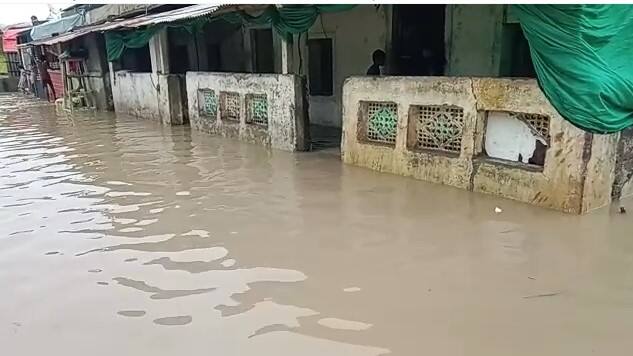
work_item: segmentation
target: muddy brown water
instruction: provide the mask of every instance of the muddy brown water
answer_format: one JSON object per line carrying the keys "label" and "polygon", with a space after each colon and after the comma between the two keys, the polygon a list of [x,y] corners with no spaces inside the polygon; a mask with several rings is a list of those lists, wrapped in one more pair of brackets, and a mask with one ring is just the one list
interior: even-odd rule
{"label": "muddy brown water", "polygon": [[623,355],[633,348],[633,205],[625,201],[629,214],[618,214],[616,205],[579,218],[510,201],[344,165],[334,156],[322,153],[285,153],[191,131],[188,127],[164,127],[152,122],[102,115],[57,116],[49,104],[4,94],[0,100],[0,344],[5,355],[368,355]]}

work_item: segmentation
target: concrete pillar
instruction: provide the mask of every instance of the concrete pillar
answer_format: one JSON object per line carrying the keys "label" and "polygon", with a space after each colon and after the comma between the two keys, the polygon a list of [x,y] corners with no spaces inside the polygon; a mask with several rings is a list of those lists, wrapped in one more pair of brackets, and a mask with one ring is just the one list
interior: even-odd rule
{"label": "concrete pillar", "polygon": [[245,61],[244,65],[245,71],[249,73],[253,73],[255,66],[253,62],[253,50],[251,32],[249,28],[241,28],[243,40],[243,50]]}
{"label": "concrete pillar", "polygon": [[500,75],[501,42],[504,13],[504,5],[461,5],[455,4],[448,6],[447,15],[451,17],[447,23],[450,27],[450,34],[446,40],[449,45],[447,75],[452,76],[474,76],[495,77]]}
{"label": "concrete pillar", "polygon": [[285,74],[296,73],[293,65],[293,37],[291,34],[290,38],[287,38],[278,33],[274,28],[273,30],[273,41],[275,61],[275,73]]}
{"label": "concrete pillar", "polygon": [[120,68],[119,64],[115,62],[108,62],[109,73],[110,79],[110,89],[111,105],[115,112],[120,110],[120,109],[116,107],[117,101],[118,103],[118,98],[115,98],[116,93],[118,93],[118,91],[116,87],[118,84],[116,80],[116,73]]}
{"label": "concrete pillar", "polygon": [[293,41],[293,37],[292,35],[288,38],[281,36],[280,46],[281,64],[281,73],[285,74],[294,73],[293,62],[293,49],[292,45]]}
{"label": "concrete pillar", "polygon": [[208,49],[205,36],[196,35],[197,52],[198,60],[198,64],[199,66],[198,71],[209,71],[208,58]]}
{"label": "concrete pillar", "polygon": [[150,39],[149,46],[151,60],[152,70],[153,74],[168,74],[169,72],[168,40],[166,28],[161,30],[157,33]]}

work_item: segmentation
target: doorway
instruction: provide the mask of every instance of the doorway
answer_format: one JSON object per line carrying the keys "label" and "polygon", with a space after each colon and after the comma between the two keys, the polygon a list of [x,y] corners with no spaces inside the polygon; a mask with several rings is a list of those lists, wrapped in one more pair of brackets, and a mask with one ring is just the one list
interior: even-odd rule
{"label": "doorway", "polygon": [[269,27],[265,29],[252,29],[251,34],[253,53],[253,61],[254,67],[253,69],[255,73],[274,73],[275,69],[274,67],[273,36],[272,31]]}
{"label": "doorway", "polygon": [[393,5],[392,43],[391,66],[390,74],[397,75],[422,76],[439,76],[444,75],[446,64],[445,41],[445,15],[446,5],[432,5]]}

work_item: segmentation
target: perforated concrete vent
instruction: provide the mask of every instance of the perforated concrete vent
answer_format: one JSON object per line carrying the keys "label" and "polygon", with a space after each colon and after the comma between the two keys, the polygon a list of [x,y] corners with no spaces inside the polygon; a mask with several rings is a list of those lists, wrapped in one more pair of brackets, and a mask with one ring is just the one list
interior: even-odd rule
{"label": "perforated concrete vent", "polygon": [[221,103],[220,110],[222,120],[240,122],[240,94],[232,92],[220,92]]}
{"label": "perforated concrete vent", "polygon": [[358,134],[361,141],[384,144],[392,146],[395,146],[397,133],[398,113],[397,104],[392,102],[361,102],[360,112],[359,129]]}
{"label": "perforated concrete vent", "polygon": [[464,110],[460,107],[449,105],[417,105],[411,107],[409,118],[409,148],[421,150],[422,149],[435,150],[456,153],[460,153],[463,133],[464,121]]}
{"label": "perforated concrete vent", "polygon": [[199,112],[201,116],[206,117],[213,121],[217,118],[218,100],[214,90],[207,89],[199,89],[198,92],[198,106]]}
{"label": "perforated concrete vent", "polygon": [[268,126],[268,103],[267,98],[265,94],[250,94],[246,96],[247,115],[246,122],[250,124],[254,124],[264,126]]}
{"label": "perforated concrete vent", "polygon": [[522,113],[510,112],[509,115],[525,122],[529,125],[534,132],[541,136],[541,138],[545,140],[549,143],[550,135],[550,119],[548,116],[539,114]]}

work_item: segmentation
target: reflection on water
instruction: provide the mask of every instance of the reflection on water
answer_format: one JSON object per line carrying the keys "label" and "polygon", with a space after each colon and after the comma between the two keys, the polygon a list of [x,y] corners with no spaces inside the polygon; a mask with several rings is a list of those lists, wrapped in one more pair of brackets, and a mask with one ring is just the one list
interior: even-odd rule
{"label": "reflection on water", "polygon": [[[633,329],[633,245],[630,233],[633,222],[626,215],[612,214],[607,209],[585,217],[568,216],[490,197],[342,165],[333,155],[318,153],[284,153],[190,131],[188,127],[165,127],[149,122],[103,114],[57,116],[47,103],[0,95],[0,256],[0,283],[3,293],[0,305],[0,340],[9,355],[51,354],[132,355],[214,354],[221,355],[556,355],[621,354],[633,346],[627,331]],[[503,214],[493,213],[496,206],[503,206]]]}

